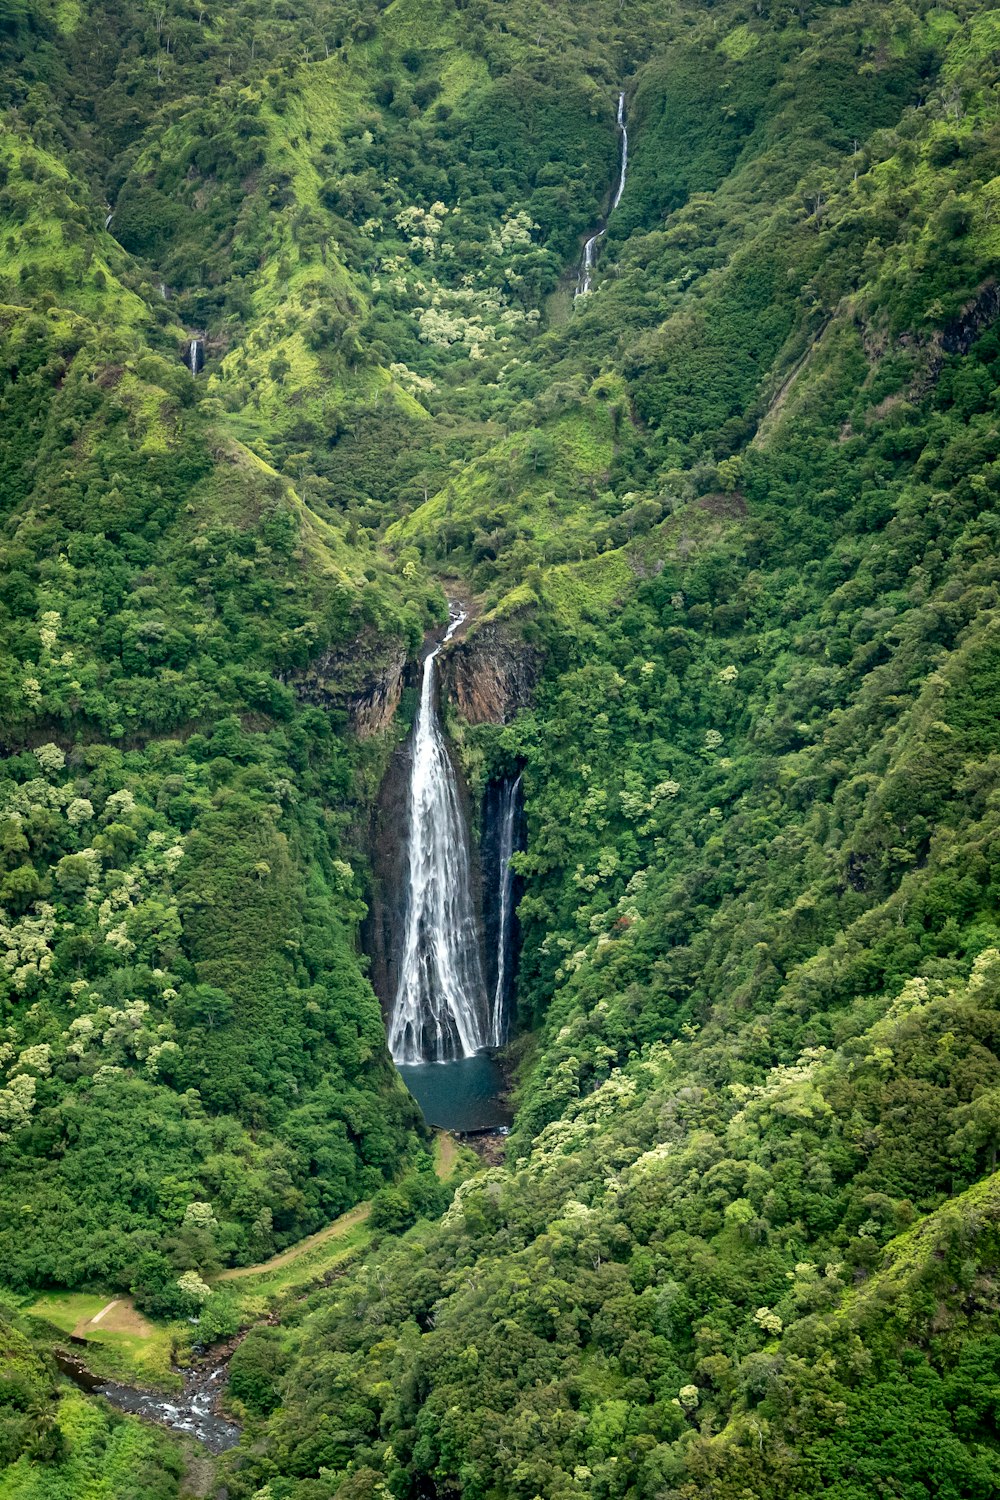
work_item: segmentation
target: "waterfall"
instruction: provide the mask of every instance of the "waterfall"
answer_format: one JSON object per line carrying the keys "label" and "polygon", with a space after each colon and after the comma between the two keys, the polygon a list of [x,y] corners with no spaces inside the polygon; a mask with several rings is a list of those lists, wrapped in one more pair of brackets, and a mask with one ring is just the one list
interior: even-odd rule
{"label": "waterfall", "polygon": [[445,638],[425,659],[414,734],[409,799],[407,911],[401,969],[387,1036],[393,1060],[405,1064],[470,1057],[487,1045],[489,1020],[472,889],[468,831],[459,798],[457,783],[440,726],[435,698],[435,659],[466,618],[464,611],[454,609]]}
{"label": "waterfall", "polygon": [[507,994],[509,981],[511,945],[514,910],[514,874],[509,864],[517,843],[521,775],[515,779],[504,783],[501,802],[498,859],[498,904],[496,960],[496,979],[490,1011],[489,1030],[489,1045],[496,1047],[502,1046],[507,1039],[508,1019]]}
{"label": "waterfall", "polygon": [[619,206],[626,182],[628,163],[628,134],[624,108],[625,100],[624,92],[620,92],[619,96],[616,122],[621,139],[620,171],[618,184],[609,212],[614,212]]}
{"label": "waterfall", "polygon": [[[625,95],[623,91],[619,93],[616,122],[621,142],[619,176],[608,213],[608,217],[618,208],[625,188],[628,165],[628,134],[625,116]],[[589,294],[591,290],[597,247],[607,230],[607,220],[585,243],[575,298]]]}
{"label": "waterfall", "polygon": [[199,352],[200,354],[200,341],[196,338],[192,338],[190,342],[189,357],[190,370],[193,377],[196,377],[200,367]]}
{"label": "waterfall", "polygon": [[597,243],[606,231],[602,230],[589,237],[585,244],[584,252],[579,281],[575,296],[587,295],[590,291]]}

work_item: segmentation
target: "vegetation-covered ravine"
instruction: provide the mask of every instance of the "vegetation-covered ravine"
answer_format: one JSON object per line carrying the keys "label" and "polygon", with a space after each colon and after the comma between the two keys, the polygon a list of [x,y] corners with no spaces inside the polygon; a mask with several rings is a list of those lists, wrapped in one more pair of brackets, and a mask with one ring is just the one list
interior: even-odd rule
{"label": "vegetation-covered ravine", "polygon": [[[308,0],[0,1],[0,1495],[5,1500],[819,1500],[989,1500],[1000,1488],[1000,106],[1000,9],[970,0],[753,0]],[[399,928],[383,879],[407,833],[400,770],[417,713],[421,658],[447,622],[449,597],[472,602],[469,627],[436,658],[441,719],[471,835],[470,885],[496,855],[478,847],[484,794],[517,781],[524,819],[512,860],[520,944],[504,1067],[514,1079],[515,1126],[495,1165],[436,1143],[389,1057],[381,933]],[[216,1458],[71,1386],[52,1355],[78,1328],[99,1376],[169,1390],[198,1344],[233,1347],[223,1400],[242,1441]],[[586,239],[603,227],[588,294],[575,297]]]}

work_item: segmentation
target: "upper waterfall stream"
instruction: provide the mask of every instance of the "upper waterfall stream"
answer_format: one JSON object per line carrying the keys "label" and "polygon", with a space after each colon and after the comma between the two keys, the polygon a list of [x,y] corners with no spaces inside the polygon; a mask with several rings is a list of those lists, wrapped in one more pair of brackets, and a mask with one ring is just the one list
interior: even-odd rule
{"label": "upper waterfall stream", "polygon": [[[628,133],[625,115],[625,95],[623,91],[619,93],[616,122],[621,142],[620,165],[618,180],[608,213],[608,218],[618,207],[625,188],[628,165]],[[575,298],[591,293],[597,246],[608,230],[606,218],[599,229],[585,241]]]}

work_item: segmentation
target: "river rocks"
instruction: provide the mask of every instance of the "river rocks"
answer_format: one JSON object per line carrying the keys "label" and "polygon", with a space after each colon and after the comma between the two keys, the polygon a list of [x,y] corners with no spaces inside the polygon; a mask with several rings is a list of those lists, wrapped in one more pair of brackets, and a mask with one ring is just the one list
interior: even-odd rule
{"label": "river rocks", "polygon": [[56,1364],[80,1389],[103,1398],[118,1409],[197,1439],[212,1453],[217,1455],[236,1446],[240,1440],[241,1427],[218,1411],[226,1381],[226,1367],[234,1348],[245,1337],[244,1332],[229,1343],[212,1350],[208,1358],[197,1362],[185,1371],[174,1370],[183,1379],[182,1391],[169,1395],[104,1379],[94,1374],[82,1360],[57,1348],[53,1351]]}
{"label": "river rocks", "polygon": [[442,654],[441,673],[443,690],[470,724],[507,723],[521,710],[530,705],[539,674],[540,656],[538,651],[500,621],[487,619],[475,626],[466,637],[458,641]]}

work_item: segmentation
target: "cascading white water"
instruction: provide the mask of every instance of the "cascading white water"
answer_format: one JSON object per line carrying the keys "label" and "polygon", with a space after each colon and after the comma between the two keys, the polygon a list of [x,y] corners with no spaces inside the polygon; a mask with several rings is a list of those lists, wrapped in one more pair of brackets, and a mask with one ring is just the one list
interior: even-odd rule
{"label": "cascading white water", "polygon": [[497,975],[490,1011],[489,1044],[495,1047],[502,1046],[507,1038],[507,1021],[506,992],[513,909],[514,874],[509,864],[515,848],[521,776],[505,786],[501,811],[499,842],[499,894],[497,932]]}
{"label": "cascading white water", "polygon": [[194,338],[190,341],[189,360],[191,373],[193,377],[197,376],[199,368],[199,358],[200,340]]}
{"label": "cascading white water", "polygon": [[435,699],[435,660],[440,650],[467,617],[456,609],[444,639],[425,659],[414,735],[409,797],[407,910],[402,964],[388,1032],[389,1049],[396,1063],[440,1062],[473,1055],[487,1045],[489,1019],[472,890],[468,835],[455,776],[440,727]]}
{"label": "cascading white water", "polygon": [[605,232],[603,229],[586,240],[580,275],[575,295],[577,297],[588,294],[591,289],[596,247],[599,240]]}
{"label": "cascading white water", "polygon": [[[628,134],[625,116],[625,93],[620,91],[617,112],[617,125],[621,141],[620,167],[618,180],[607,217],[618,208],[625,188],[628,165]],[[591,290],[597,246],[606,233],[607,221],[586,241],[576,291],[575,298],[589,294]]]}
{"label": "cascading white water", "polygon": [[609,212],[613,212],[618,208],[625,187],[628,165],[628,134],[624,108],[625,102],[625,95],[623,91],[619,95],[617,114],[617,124],[621,139],[621,147],[620,170],[618,185]]}

